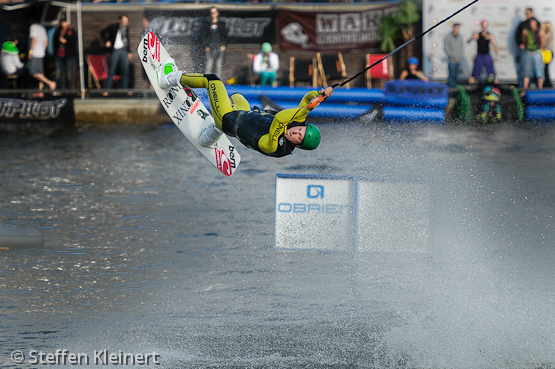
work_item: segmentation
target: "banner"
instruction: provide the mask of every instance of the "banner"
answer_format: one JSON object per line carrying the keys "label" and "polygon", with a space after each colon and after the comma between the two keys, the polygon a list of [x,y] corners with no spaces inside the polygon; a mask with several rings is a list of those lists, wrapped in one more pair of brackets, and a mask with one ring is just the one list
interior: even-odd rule
{"label": "banner", "polygon": [[350,12],[324,12],[309,12],[289,10],[278,10],[280,29],[280,46],[282,51],[292,50],[307,51],[347,51],[352,49],[379,48],[380,37],[378,31],[379,25],[382,17],[393,12],[399,8],[395,5],[389,5],[370,8],[364,11]]}
{"label": "banner", "polygon": [[73,100],[73,96],[42,98],[33,98],[15,97],[7,95],[0,95],[0,131],[9,132],[27,131],[34,132],[44,132],[49,133],[59,129],[73,127],[75,123],[75,117]]}
{"label": "banner", "polygon": [[[499,60],[495,60],[495,54],[492,47],[490,53],[494,59],[494,66],[498,79],[503,82],[513,82],[517,79],[515,62],[518,52],[518,47],[515,40],[515,33],[519,23],[525,20],[525,10],[528,6],[533,8],[535,17],[542,23],[549,22],[555,25],[555,2],[551,0],[537,0],[526,2],[515,0],[482,0],[454,17],[444,24],[438,27],[423,38],[423,71],[427,77],[438,80],[445,80],[448,76],[448,64],[447,57],[444,51],[444,39],[451,32],[454,23],[460,23],[459,32],[463,39],[464,55],[458,80],[465,82],[472,72],[477,49],[476,41],[466,42],[471,38],[473,33],[481,30],[480,23],[484,20],[488,21],[488,31],[495,37],[499,50]],[[427,29],[454,13],[470,2],[466,0],[423,0],[423,28]],[[555,72],[555,63],[551,63],[551,71]]]}
{"label": "banner", "polygon": [[[151,19],[150,24],[150,28],[157,34],[164,44],[171,45],[189,45],[198,44],[200,41],[199,37],[201,29],[203,23],[209,21],[209,17],[207,17],[208,9],[199,10],[175,11],[145,10],[144,15]],[[276,39],[275,30],[275,12],[269,11],[233,11],[221,10],[219,20],[225,22],[227,30],[228,44],[261,44],[265,42],[275,43]]]}

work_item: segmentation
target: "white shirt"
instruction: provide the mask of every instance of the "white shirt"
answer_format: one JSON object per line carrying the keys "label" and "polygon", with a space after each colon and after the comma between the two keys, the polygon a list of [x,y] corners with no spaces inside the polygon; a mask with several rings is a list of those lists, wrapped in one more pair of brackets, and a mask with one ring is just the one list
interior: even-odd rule
{"label": "white shirt", "polygon": [[7,75],[16,74],[17,70],[23,68],[24,66],[18,54],[13,54],[6,52],[2,51],[0,54],[0,64],[3,72]]}
{"label": "white shirt", "polygon": [[30,39],[36,39],[35,45],[32,50],[32,56],[35,58],[45,58],[45,52],[47,44],[47,33],[45,27],[38,23],[35,23],[30,26],[29,34],[30,32]]}
{"label": "white shirt", "polygon": [[122,31],[118,30],[114,43],[114,49],[120,49],[124,48],[124,43],[122,37],[121,32]]}
{"label": "white shirt", "polygon": [[268,56],[267,64],[264,59],[264,52],[259,52],[255,57],[253,61],[253,72],[257,75],[264,71],[279,71],[279,57],[275,52],[270,52]]}

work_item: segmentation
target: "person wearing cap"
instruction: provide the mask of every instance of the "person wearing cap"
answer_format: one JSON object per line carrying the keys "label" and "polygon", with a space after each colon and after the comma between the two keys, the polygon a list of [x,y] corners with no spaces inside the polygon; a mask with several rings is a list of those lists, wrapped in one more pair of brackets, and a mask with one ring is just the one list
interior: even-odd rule
{"label": "person wearing cap", "polygon": [[254,57],[253,62],[253,71],[256,76],[260,79],[260,86],[272,86],[273,83],[277,75],[277,71],[279,70],[279,57],[276,53],[272,51],[272,47],[270,43],[264,42],[262,45],[261,51]]}
{"label": "person wearing cap", "polygon": [[27,72],[25,68],[25,65],[22,61],[19,54],[19,50],[17,46],[18,40],[12,37],[8,37],[6,41],[2,45],[0,56],[0,62],[2,73],[7,76],[12,75],[17,75],[19,80],[26,81],[27,76]]}
{"label": "person wearing cap", "polygon": [[[474,67],[469,81],[470,85],[474,83],[476,77],[480,77],[480,76],[484,67],[488,75],[496,75],[492,58],[489,52],[490,48],[490,42],[493,47],[496,55],[496,61],[499,61],[499,54],[497,44],[494,36],[487,31],[488,22],[485,20],[481,22],[482,31],[478,32],[475,32],[471,38],[466,42],[469,43],[475,39],[477,42],[477,54],[475,58]],[[497,77],[495,77],[495,83],[498,83]]]}
{"label": "person wearing cap", "polygon": [[408,68],[402,71],[399,79],[404,80],[420,80],[428,82],[429,80],[419,68],[418,70],[419,62],[418,58],[414,57],[410,57],[408,60]]}
{"label": "person wearing cap", "polygon": [[[235,137],[244,145],[265,155],[273,157],[281,157],[291,154],[295,148],[310,150],[316,149],[320,143],[321,135],[317,127],[311,124],[306,124],[305,120],[308,113],[319,105],[320,95],[326,98],[332,94],[333,88],[327,87],[319,92],[315,91],[308,92],[303,98],[297,108],[283,110],[279,112],[268,110],[251,109],[249,104],[245,97],[237,93],[229,97],[222,81],[215,74],[191,74],[178,70],[174,58],[168,58],[158,65],[157,76],[159,86],[163,89],[167,89],[173,86],[196,88],[206,88],[215,124],[203,129],[199,138],[199,142],[202,146],[211,147],[223,133]],[[314,106],[308,107],[313,102]]]}
{"label": "person wearing cap", "polygon": [[458,22],[453,25],[453,30],[445,37],[444,42],[444,50],[448,58],[448,87],[457,87],[458,83],[457,77],[458,77],[460,66],[464,56],[464,49],[462,37],[459,33],[460,26]]}

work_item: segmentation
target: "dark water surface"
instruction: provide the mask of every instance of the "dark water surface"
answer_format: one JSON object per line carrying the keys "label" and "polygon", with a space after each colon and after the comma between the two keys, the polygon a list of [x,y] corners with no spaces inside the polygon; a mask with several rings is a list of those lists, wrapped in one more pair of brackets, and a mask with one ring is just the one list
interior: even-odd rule
{"label": "dark water surface", "polygon": [[[29,351],[55,353],[57,349],[88,356],[90,368],[104,366],[94,362],[95,351],[106,350],[110,353],[157,353],[159,365],[134,365],[138,367],[187,368],[550,368],[555,366],[555,128],[547,126],[527,127],[505,124],[488,127],[390,126],[360,122],[321,125],[324,140],[319,151],[297,152],[289,158],[271,159],[239,146],[243,161],[238,172],[228,179],[212,168],[171,124],[157,127],[129,126],[114,128],[86,127],[73,134],[56,137],[0,137],[0,223],[40,230],[46,236],[44,247],[14,248],[0,255],[0,368],[47,367],[30,363]],[[274,245],[275,173],[358,175],[375,178],[405,178],[434,180],[435,245],[433,254],[275,252]],[[20,350],[28,357],[24,365],[16,365],[10,357],[14,350]]]}

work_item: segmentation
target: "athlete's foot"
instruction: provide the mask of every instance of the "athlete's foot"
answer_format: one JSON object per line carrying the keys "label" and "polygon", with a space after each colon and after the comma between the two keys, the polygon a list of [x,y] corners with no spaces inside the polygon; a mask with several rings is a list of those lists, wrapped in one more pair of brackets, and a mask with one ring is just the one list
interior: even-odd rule
{"label": "athlete's foot", "polygon": [[170,57],[166,59],[159,64],[157,68],[157,78],[159,86],[164,89],[177,85],[175,82],[179,80],[179,78],[174,78],[176,77],[174,72],[179,72],[174,59]]}
{"label": "athlete's foot", "polygon": [[213,125],[210,125],[210,126],[201,130],[201,133],[198,140],[200,145],[206,147],[212,148],[216,146],[216,142],[218,141],[220,137],[223,133],[217,128]]}

